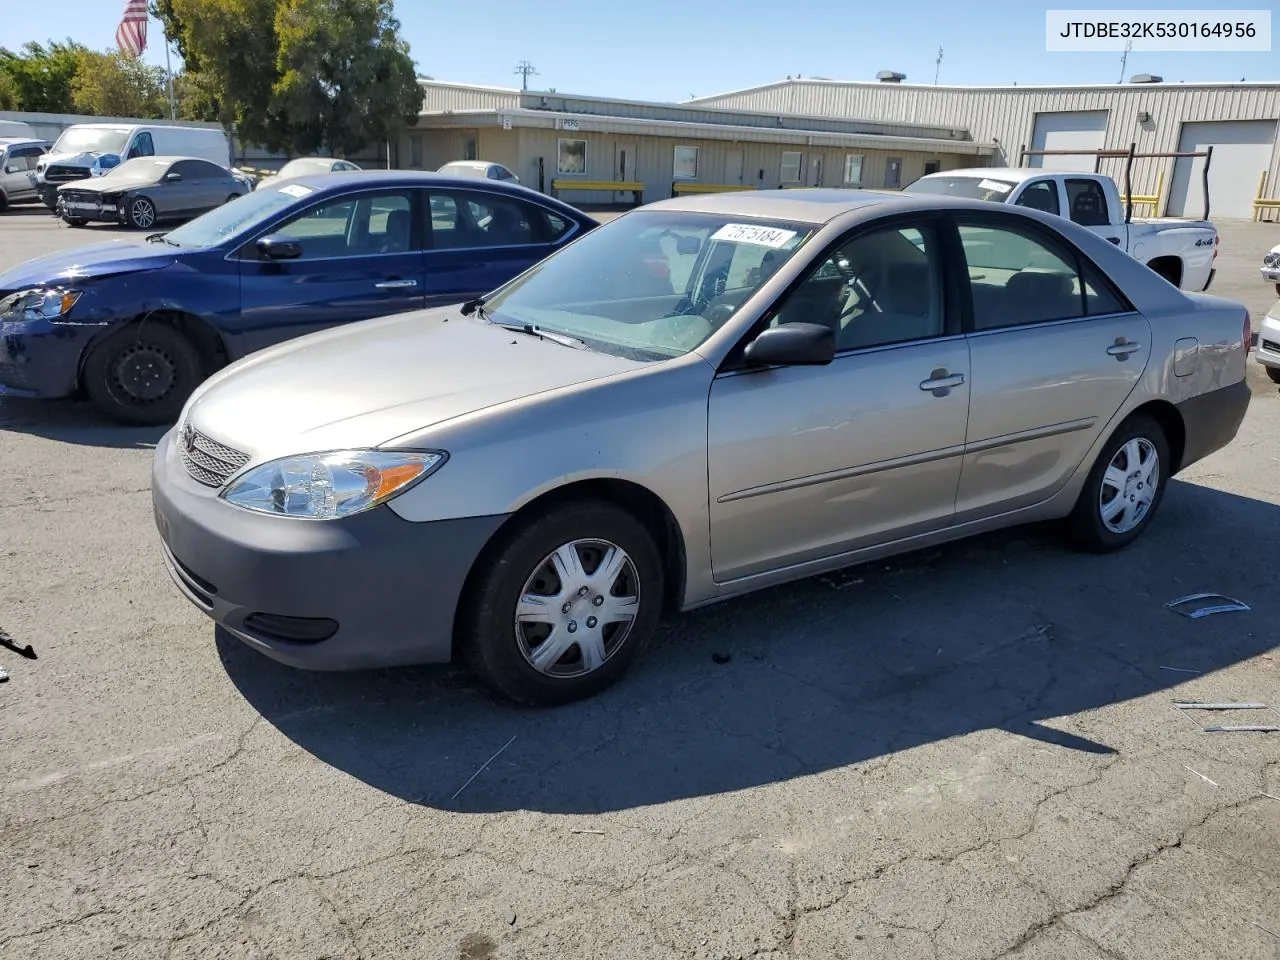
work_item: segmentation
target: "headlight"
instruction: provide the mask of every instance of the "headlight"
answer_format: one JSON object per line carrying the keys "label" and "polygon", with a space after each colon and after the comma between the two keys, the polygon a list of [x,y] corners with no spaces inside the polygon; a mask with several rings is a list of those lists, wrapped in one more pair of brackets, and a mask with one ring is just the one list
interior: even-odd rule
{"label": "headlight", "polygon": [[222,495],[227,502],[245,509],[273,515],[323,520],[344,517],[372,508],[403,492],[435,471],[446,460],[446,455],[438,452],[415,453],[392,451],[340,451],[283,458],[250,469],[232,483]]}
{"label": "headlight", "polygon": [[28,321],[41,319],[56,320],[63,317],[70,311],[81,295],[81,291],[77,291],[60,288],[37,288],[18,292],[0,301],[0,318],[13,321]]}

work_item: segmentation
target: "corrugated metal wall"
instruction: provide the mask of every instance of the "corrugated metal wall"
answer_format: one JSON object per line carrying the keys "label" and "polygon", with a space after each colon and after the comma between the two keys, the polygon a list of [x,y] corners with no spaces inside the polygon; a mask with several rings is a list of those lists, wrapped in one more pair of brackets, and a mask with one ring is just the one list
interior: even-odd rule
{"label": "corrugated metal wall", "polygon": [[423,95],[422,112],[441,112],[453,110],[472,110],[516,108],[520,105],[520,92],[516,90],[505,90],[421,80],[420,84]]}
{"label": "corrugated metal wall", "polygon": [[[1017,165],[1019,148],[1030,145],[1037,112],[1109,110],[1106,146],[1124,148],[1135,141],[1139,152],[1176,152],[1182,123],[1195,121],[1269,119],[1280,117],[1280,86],[1148,84],[1061,89],[1027,88],[954,88],[899,84],[818,82],[799,80],[694,101],[690,104],[868,119],[891,119],[920,124],[952,123],[967,128],[976,141],[998,140],[1005,154],[998,162]],[[1171,159],[1150,159],[1135,163],[1134,193],[1154,192],[1158,170],[1163,170],[1166,196],[1176,162]],[[1280,151],[1273,149],[1268,178],[1271,195],[1280,195]],[[1120,177],[1124,161],[1104,161],[1103,171]],[[1142,110],[1152,115],[1149,122],[1139,123],[1136,115]]]}

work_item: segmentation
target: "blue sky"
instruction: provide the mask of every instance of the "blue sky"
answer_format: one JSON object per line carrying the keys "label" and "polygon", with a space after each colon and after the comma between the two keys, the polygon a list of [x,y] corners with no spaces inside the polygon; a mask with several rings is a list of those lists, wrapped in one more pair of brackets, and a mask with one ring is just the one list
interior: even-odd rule
{"label": "blue sky", "polygon": [[[529,87],[637,99],[680,100],[783,79],[787,74],[867,81],[883,68],[904,72],[910,82],[932,83],[938,46],[943,46],[942,84],[1075,84],[1116,82],[1120,76],[1120,53],[1045,53],[1045,6],[999,0],[964,5],[950,0],[918,0],[911,4],[841,5],[825,0],[742,0],[700,4],[671,0],[622,5],[574,0],[543,6],[520,0],[487,0],[479,5],[400,0],[397,11],[421,73],[443,80],[518,87],[514,64],[526,59],[538,67]],[[0,46],[14,48],[27,41],[70,38],[100,50],[111,47],[124,0],[60,0],[55,20],[40,3],[10,2],[0,20]],[[1280,81],[1280,52],[1263,53],[1130,53],[1126,74],[1153,72],[1170,81]],[[1147,4],[1136,0],[1110,9],[1206,9],[1212,2]],[[164,53],[159,25],[152,20],[146,59],[163,65]],[[1055,8],[1104,6],[1057,2]],[[1268,5],[1254,0],[1239,7],[1264,8]]]}

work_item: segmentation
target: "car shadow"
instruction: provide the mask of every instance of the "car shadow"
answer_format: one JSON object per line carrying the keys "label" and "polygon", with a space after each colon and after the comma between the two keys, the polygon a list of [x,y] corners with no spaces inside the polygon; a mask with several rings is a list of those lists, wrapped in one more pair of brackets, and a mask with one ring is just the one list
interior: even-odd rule
{"label": "car shadow", "polygon": [[34,400],[0,396],[0,430],[11,431],[77,445],[121,449],[141,449],[154,447],[169,427],[125,426],[111,421],[87,402],[72,400]]}
{"label": "car shadow", "polygon": [[[1036,740],[1064,752],[1113,753],[1082,713],[1158,692],[1248,659],[1273,647],[1269,545],[1280,540],[1280,507],[1174,480],[1154,525],[1130,549],[1106,556],[1082,555],[1061,546],[1040,527],[1008,531],[777,588],[673,619],[625,680],[595,699],[546,712],[519,708],[488,696],[460,668],[421,668],[353,673],[311,673],[280,666],[218,630],[218,653],[231,680],[268,722],[316,758],[398,798],[447,811],[597,813],[725,793],[822,772],[989,728]],[[1176,597],[1204,591],[1224,592],[1252,604],[1252,611],[1190,620],[1164,607]]]}

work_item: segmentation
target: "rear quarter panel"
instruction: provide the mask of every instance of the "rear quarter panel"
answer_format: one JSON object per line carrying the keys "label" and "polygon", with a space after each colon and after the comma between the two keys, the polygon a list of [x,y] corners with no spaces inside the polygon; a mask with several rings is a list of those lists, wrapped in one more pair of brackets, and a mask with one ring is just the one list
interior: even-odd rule
{"label": "rear quarter panel", "polygon": [[1194,292],[1203,291],[1213,265],[1216,231],[1210,224],[1136,222],[1130,226],[1130,253],[1144,263],[1149,263],[1159,257],[1175,257],[1182,261],[1183,269],[1180,286],[1183,290]]}

